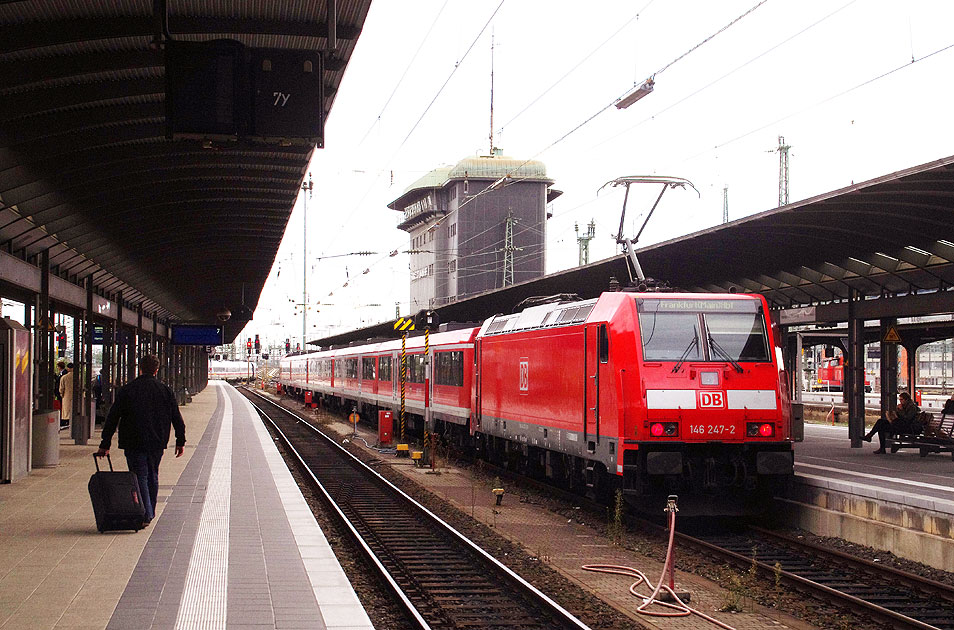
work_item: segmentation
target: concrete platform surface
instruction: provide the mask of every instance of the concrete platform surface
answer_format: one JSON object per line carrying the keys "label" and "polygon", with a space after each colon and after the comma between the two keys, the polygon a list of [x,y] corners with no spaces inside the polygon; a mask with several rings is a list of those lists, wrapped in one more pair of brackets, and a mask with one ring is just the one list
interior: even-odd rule
{"label": "concrete platform surface", "polygon": [[810,425],[806,426],[804,442],[797,444],[795,456],[796,484],[785,509],[795,525],[819,535],[837,537],[878,549],[946,571],[954,571],[954,463],[949,454],[930,454],[922,458],[916,450],[902,450],[896,453],[874,454],[879,445],[877,437],[860,448],[851,448],[846,425]]}
{"label": "concrete platform surface", "polygon": [[[160,495],[156,518],[145,531],[97,533],[87,489],[99,436],[87,446],[76,446],[62,433],[59,467],[34,470],[28,478],[0,487],[0,630],[178,628],[310,628],[340,630],[368,630],[372,625],[273,443],[251,405],[228,384],[214,382],[182,409],[188,440],[184,457],[175,458],[172,449],[167,450],[160,469]],[[125,471],[125,460],[113,439],[113,465]]]}

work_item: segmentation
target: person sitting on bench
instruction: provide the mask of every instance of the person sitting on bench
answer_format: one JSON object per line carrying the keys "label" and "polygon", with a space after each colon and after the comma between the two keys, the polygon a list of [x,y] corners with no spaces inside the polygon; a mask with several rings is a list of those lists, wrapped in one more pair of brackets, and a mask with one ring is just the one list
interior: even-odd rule
{"label": "person sitting on bench", "polygon": [[880,446],[874,453],[885,454],[885,441],[888,435],[898,435],[921,432],[917,421],[920,410],[911,398],[910,394],[902,391],[899,395],[899,404],[896,410],[896,415],[893,421],[889,421],[883,416],[878,420],[869,433],[862,438],[869,443],[874,433],[878,434]]}

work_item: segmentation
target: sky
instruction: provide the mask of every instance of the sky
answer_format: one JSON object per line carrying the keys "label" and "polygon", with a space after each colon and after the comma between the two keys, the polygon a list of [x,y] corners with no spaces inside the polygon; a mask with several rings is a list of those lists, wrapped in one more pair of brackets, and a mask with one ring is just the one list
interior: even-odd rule
{"label": "sky", "polygon": [[[562,195],[548,207],[546,269],[550,273],[576,266],[579,253],[573,224],[597,223],[590,262],[614,255],[623,190],[600,186],[623,175],[667,175],[688,178],[700,192],[675,189],[667,192],[636,246],[643,247],[721,224],[726,187],[730,221],[777,207],[779,194],[779,135],[791,146],[789,200],[793,202],[954,154],[954,130],[950,121],[954,59],[954,2],[943,0],[656,0],[576,2],[565,0],[374,0],[326,123],[325,148],[316,150],[310,166],[315,188],[306,208],[300,195],[252,321],[239,338],[260,334],[265,345],[302,340],[303,277],[307,274],[309,340],[409,315],[409,235],[395,228],[403,215],[386,207],[427,171],[490,152],[491,70],[493,66],[493,144],[511,158],[541,160]],[[634,237],[659,188],[634,187],[627,210],[627,235]],[[656,90],[625,110],[611,106],[619,97],[652,76]],[[307,264],[303,254],[303,225],[307,219]]]}

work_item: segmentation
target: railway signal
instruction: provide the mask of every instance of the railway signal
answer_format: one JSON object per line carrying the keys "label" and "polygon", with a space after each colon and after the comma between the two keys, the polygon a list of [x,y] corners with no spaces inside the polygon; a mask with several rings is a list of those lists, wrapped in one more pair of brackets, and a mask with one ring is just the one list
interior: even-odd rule
{"label": "railway signal", "polygon": [[65,356],[67,347],[67,337],[64,326],[58,326],[57,339],[57,346],[58,352],[60,356]]}
{"label": "railway signal", "polygon": [[255,353],[257,354],[261,354],[261,349],[260,338],[258,334],[256,334],[254,339],[254,343]]}

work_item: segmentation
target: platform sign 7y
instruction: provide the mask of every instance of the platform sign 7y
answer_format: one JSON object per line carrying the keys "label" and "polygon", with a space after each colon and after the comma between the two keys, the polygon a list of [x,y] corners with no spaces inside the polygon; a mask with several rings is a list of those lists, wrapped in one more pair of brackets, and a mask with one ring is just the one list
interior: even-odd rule
{"label": "platform sign 7y", "polygon": [[699,391],[699,408],[725,408],[726,404],[726,399],[725,392],[719,391]]}
{"label": "platform sign 7y", "polygon": [[519,364],[519,389],[522,395],[528,394],[529,390],[529,358],[521,358]]}

